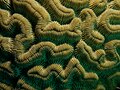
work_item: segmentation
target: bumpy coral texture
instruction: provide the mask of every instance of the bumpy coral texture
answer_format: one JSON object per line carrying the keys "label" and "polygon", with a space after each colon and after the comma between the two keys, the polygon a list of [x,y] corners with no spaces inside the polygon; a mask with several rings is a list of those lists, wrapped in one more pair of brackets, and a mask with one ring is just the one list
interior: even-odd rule
{"label": "bumpy coral texture", "polygon": [[116,90],[116,88],[119,88],[120,82],[120,0],[0,0],[0,90]]}

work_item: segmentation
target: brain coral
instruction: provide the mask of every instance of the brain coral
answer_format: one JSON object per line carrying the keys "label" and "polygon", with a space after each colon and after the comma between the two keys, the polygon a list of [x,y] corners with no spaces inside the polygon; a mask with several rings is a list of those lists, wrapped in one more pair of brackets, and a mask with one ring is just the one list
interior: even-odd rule
{"label": "brain coral", "polygon": [[0,0],[0,90],[114,90],[119,89],[120,83],[120,0]]}

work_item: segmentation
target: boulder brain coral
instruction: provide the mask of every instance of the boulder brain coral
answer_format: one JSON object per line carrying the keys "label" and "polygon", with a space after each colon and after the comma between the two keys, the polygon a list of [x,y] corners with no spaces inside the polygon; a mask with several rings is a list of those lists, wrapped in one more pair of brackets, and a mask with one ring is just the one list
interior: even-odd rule
{"label": "boulder brain coral", "polygon": [[0,90],[116,90],[116,88],[119,88],[120,82],[120,0],[0,0]]}

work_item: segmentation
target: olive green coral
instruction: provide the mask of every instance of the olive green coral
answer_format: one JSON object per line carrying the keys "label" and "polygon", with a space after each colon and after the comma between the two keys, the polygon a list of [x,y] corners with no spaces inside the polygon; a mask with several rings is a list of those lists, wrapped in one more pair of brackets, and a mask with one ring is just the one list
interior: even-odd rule
{"label": "olive green coral", "polygon": [[0,90],[115,90],[119,86],[120,82],[120,20],[120,0],[0,0]]}

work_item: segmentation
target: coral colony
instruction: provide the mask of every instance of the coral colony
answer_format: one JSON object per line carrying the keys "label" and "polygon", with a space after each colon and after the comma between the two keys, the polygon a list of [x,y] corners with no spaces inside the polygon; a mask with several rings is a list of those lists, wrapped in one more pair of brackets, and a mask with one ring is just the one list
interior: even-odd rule
{"label": "coral colony", "polygon": [[120,0],[0,0],[0,90],[113,90],[120,89],[120,27]]}

